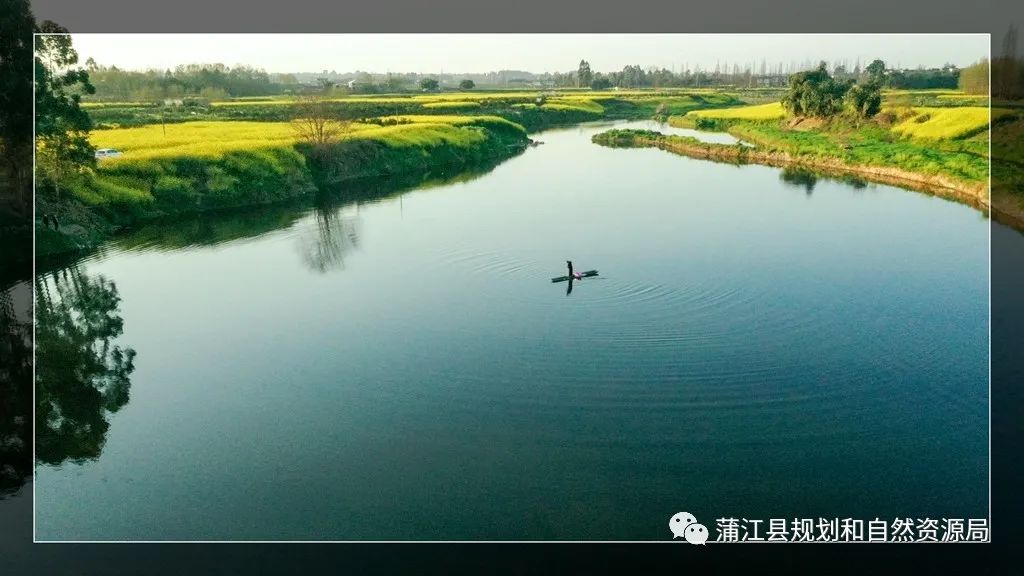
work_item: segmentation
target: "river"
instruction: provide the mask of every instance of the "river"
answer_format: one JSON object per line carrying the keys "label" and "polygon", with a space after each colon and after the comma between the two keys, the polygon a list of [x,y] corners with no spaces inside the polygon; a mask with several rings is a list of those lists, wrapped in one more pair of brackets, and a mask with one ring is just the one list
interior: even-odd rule
{"label": "river", "polygon": [[[762,166],[736,166],[685,158],[654,149],[610,149],[589,142],[609,124],[589,124],[535,134],[542,143],[486,172],[320,204],[272,207],[158,223],[113,240],[81,260],[41,275],[47,294],[40,320],[55,327],[38,338],[39,354],[54,364],[40,375],[45,419],[37,424],[36,529],[40,540],[665,540],[669,516],[684,509],[712,528],[718,518],[918,518],[985,518],[988,512],[989,222],[971,207],[895,187],[835,180]],[[572,259],[576,270],[599,269],[599,276],[568,284],[551,282]],[[666,130],[648,121],[615,126]],[[731,136],[696,134],[729,143]]]}

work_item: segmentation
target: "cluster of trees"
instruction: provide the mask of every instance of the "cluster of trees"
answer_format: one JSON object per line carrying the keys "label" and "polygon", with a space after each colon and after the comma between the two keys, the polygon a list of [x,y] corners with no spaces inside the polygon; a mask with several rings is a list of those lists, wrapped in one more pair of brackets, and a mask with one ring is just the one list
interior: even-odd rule
{"label": "cluster of trees", "polygon": [[[575,73],[553,75],[555,86],[591,87],[596,90],[607,89],[612,87],[633,88],[739,86],[744,87],[767,86],[783,86],[790,75],[802,71],[813,71],[817,69],[808,64],[770,67],[763,61],[759,68],[751,65],[716,66],[714,70],[686,69],[678,73],[664,68],[643,68],[637,65],[626,65],[621,71],[605,73],[593,72],[588,62],[583,60]],[[939,69],[889,70],[879,81],[883,87],[902,89],[957,88],[960,72],[954,65],[948,64]],[[866,81],[871,78],[870,65],[863,68],[858,62],[852,69],[839,62],[826,67],[833,78],[857,83]]]}
{"label": "cluster of trees", "polygon": [[[733,78],[720,74],[716,79],[703,71],[692,72],[688,70],[682,73],[676,73],[664,68],[659,69],[655,68],[645,69],[638,65],[627,65],[621,71],[605,73],[593,72],[588,63],[584,60],[574,74],[561,75],[557,74],[553,75],[555,86],[589,87],[595,90],[605,90],[613,87],[626,88],[706,87],[712,85],[729,83]],[[740,79],[745,84],[753,84],[753,77],[749,75]]]}
{"label": "cluster of trees", "polygon": [[[589,63],[583,59],[575,72],[562,74],[556,73],[551,76],[555,86],[572,86],[605,89],[613,87],[626,88],[700,87],[729,86],[753,87],[760,86],[783,86],[794,73],[818,70],[809,62],[770,65],[763,59],[759,67],[751,63],[743,66],[735,63],[731,66],[719,64],[712,70],[685,67],[681,72],[655,67],[644,68],[638,65],[627,65],[621,71],[602,73],[593,71]],[[888,87],[956,87],[957,69],[950,64],[939,70],[892,71],[883,76],[872,75],[871,65],[862,68],[859,61],[851,70],[843,63],[835,63],[825,68],[833,78],[853,83],[864,82],[874,78],[882,85]]]}
{"label": "cluster of trees", "polygon": [[989,81],[990,65],[988,59],[984,59],[979,62],[962,70],[959,79],[959,87],[966,93],[971,94],[988,95],[989,91]]}
{"label": "cluster of trees", "polygon": [[[708,68],[686,64],[672,70],[662,67],[629,65],[618,71],[598,72],[590,62],[583,59],[575,69],[562,72],[535,73],[522,70],[500,70],[481,73],[402,73],[372,74],[364,71],[340,72],[333,70],[271,75],[271,79],[287,91],[291,85],[314,85],[318,78],[327,78],[351,91],[366,93],[394,92],[406,90],[416,90],[423,79],[430,78],[437,80],[442,88],[454,88],[465,80],[473,80],[475,87],[516,89],[543,87],[557,88],[566,87],[605,87],[640,88],[734,86],[784,86],[789,73],[815,68],[811,60],[769,63],[764,58],[759,62],[721,62]],[[849,66],[844,62],[835,62],[830,67],[834,75],[858,77],[863,72],[859,63]],[[353,80],[351,89],[346,85]]]}
{"label": "cluster of trees", "polygon": [[790,76],[787,90],[782,100],[783,106],[793,115],[826,118],[835,116],[846,110],[862,118],[872,117],[881,110],[881,90],[885,76],[885,63],[880,60],[874,60],[865,70],[866,74],[863,81],[855,83],[853,79],[833,77],[828,71],[826,63],[822,62],[816,69],[797,73]]}
{"label": "cluster of trees", "polygon": [[[316,77],[317,82],[331,81],[335,83],[343,81],[345,91],[358,94],[393,93],[404,91],[417,84],[418,80],[414,75],[389,73],[380,78],[368,72],[358,71],[346,81],[343,76],[336,73],[324,73]],[[284,74],[277,77],[283,91],[288,92],[302,90],[302,86],[295,86],[299,81],[299,76],[292,74]]]}
{"label": "cluster of trees", "polygon": [[[364,94],[395,93],[407,91],[412,87],[417,87],[421,90],[430,91],[437,91],[441,89],[441,82],[435,77],[425,76],[414,79],[410,79],[408,75],[388,74],[381,80],[375,80],[372,74],[365,72],[357,72],[353,78],[341,86],[329,76],[316,77],[317,85],[321,88],[326,88],[333,92]],[[460,90],[472,90],[477,86],[473,79],[462,79],[457,83]],[[309,92],[308,88],[296,87],[291,84],[284,84],[286,92]],[[294,75],[282,75],[282,77],[288,76],[294,78]]]}
{"label": "cluster of trees", "polygon": [[200,96],[212,99],[243,96],[262,96],[282,93],[287,87],[288,78],[283,78],[283,82],[274,82],[265,70],[247,66],[229,67],[219,63],[178,65],[174,70],[127,71],[119,69],[115,66],[99,66],[90,58],[84,63],[95,88],[95,98],[109,100],[137,100],[150,101],[189,96]]}

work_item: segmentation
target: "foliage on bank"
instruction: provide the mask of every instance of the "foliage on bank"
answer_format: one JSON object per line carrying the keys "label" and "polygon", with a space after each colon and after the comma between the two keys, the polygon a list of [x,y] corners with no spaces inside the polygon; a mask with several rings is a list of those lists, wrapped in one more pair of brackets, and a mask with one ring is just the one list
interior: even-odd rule
{"label": "foliage on bank", "polygon": [[664,135],[658,132],[638,130],[612,130],[593,136],[594,143],[615,147],[655,147],[692,157],[743,164],[756,163],[782,167],[799,166],[832,172],[857,174],[871,180],[895,184],[965,199],[976,205],[987,204],[988,161],[971,150],[940,149],[906,140],[885,140],[884,135],[869,130],[859,134],[849,135],[845,142],[840,142],[819,131],[803,131],[787,130],[769,123],[743,124],[743,130],[729,130],[746,142],[753,142],[756,146],[713,144],[690,137]]}
{"label": "foliage on bank", "polygon": [[[41,255],[85,246],[97,240],[95,231],[128,226],[145,219],[235,207],[268,204],[315,194],[320,188],[351,180],[374,177],[423,173],[439,169],[458,171],[513,155],[524,149],[529,141],[524,127],[496,117],[435,116],[421,117],[410,116],[388,126],[366,125],[334,142],[318,145],[298,141],[280,125],[270,131],[278,138],[267,140],[247,126],[179,125],[181,131],[161,147],[159,126],[96,133],[96,137],[113,147],[121,146],[125,151],[124,157],[101,161],[95,170],[85,173],[69,184],[70,201],[50,202],[46,190],[41,194],[44,210],[52,211],[62,223],[60,233],[42,227],[38,249]],[[222,139],[190,149],[179,141],[204,130],[222,134]]]}

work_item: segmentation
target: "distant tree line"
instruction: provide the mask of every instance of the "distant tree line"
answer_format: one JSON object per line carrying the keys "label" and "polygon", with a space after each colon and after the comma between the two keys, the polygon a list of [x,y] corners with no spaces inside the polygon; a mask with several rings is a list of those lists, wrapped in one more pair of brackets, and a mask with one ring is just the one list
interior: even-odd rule
{"label": "distant tree line", "polygon": [[179,65],[175,69],[138,71],[121,70],[115,66],[99,66],[91,58],[84,63],[96,90],[95,99],[112,100],[150,101],[189,96],[200,96],[212,99],[245,96],[264,96],[282,93],[285,87],[282,82],[274,82],[266,71],[248,66],[229,67],[222,64],[197,64]]}
{"label": "distant tree line", "polygon": [[[638,65],[627,65],[621,71],[604,73],[592,72],[589,64],[584,60],[575,74],[553,75],[556,86],[588,86],[597,90],[612,88],[654,88],[677,87],[698,88],[705,87],[732,86],[744,88],[785,86],[791,74],[817,69],[810,65],[793,65],[786,67],[780,64],[770,69],[765,62],[759,68],[749,65],[742,67],[735,63],[732,68],[717,66],[714,70],[688,69],[678,72],[662,68],[644,68]],[[959,70],[951,64],[947,64],[939,69],[890,70],[877,79],[882,87],[900,89],[954,89],[958,87]],[[862,69],[858,62],[851,70],[844,64],[835,63],[826,67],[832,77],[857,83],[866,81],[870,74],[866,66]]]}
{"label": "distant tree line", "polygon": [[[212,99],[277,95],[322,88],[322,82],[329,81],[335,93],[392,93],[422,90],[422,81],[429,78],[438,82],[438,90],[462,88],[463,83],[472,82],[474,88],[589,88],[600,90],[615,88],[696,88],[730,86],[746,88],[763,87],[784,87],[792,74],[817,69],[810,61],[769,64],[764,60],[760,63],[718,63],[713,69],[685,66],[678,71],[660,67],[625,66],[619,71],[597,72],[587,60],[581,60],[576,70],[540,74],[511,70],[474,74],[436,74],[398,73],[377,74],[361,71],[344,74],[338,72],[271,74],[261,69],[243,65],[232,67],[221,64],[188,64],[165,70],[130,71],[111,66],[100,66],[90,59],[85,63],[96,89],[95,98],[103,100],[155,100],[196,96]],[[960,69],[949,64],[936,69],[889,70],[881,81],[883,87],[901,89],[956,88],[959,84]],[[835,62],[826,67],[833,78],[862,82],[868,74],[858,61],[852,68],[846,62]]]}
{"label": "distant tree line", "polygon": [[948,64],[940,69],[929,69],[893,71],[885,78],[885,87],[899,89],[957,89],[960,75],[962,71]]}

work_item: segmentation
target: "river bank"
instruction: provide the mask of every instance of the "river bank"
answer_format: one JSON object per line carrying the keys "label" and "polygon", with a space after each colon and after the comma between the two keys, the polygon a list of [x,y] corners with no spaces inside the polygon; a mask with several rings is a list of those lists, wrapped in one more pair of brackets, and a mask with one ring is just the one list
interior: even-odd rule
{"label": "river bank", "polygon": [[[523,126],[495,117],[440,117],[417,118],[384,126],[361,126],[337,141],[318,146],[297,140],[290,127],[260,122],[251,136],[245,123],[186,123],[168,127],[172,134],[166,138],[158,125],[98,133],[104,145],[133,149],[132,157],[103,161],[93,173],[85,174],[68,185],[59,199],[54,191],[37,195],[36,257],[45,258],[93,247],[118,231],[148,221],[176,215],[278,203],[336,190],[345,183],[375,178],[398,177],[405,180],[439,172],[452,173],[500,162],[521,152],[531,143]],[[56,216],[60,228],[42,224],[42,215]]]}
{"label": "river bank", "polygon": [[[53,189],[37,194],[36,256],[45,257],[88,249],[122,229],[167,216],[275,203],[318,194],[323,189],[354,180],[387,177],[418,177],[439,172],[451,173],[483,166],[515,156],[530,144],[529,133],[596,120],[665,117],[704,109],[738,105],[741,101],[733,94],[696,91],[564,94],[538,97],[536,93],[463,94],[400,98],[343,98],[326,102],[332,116],[346,122],[346,134],[331,144],[313,145],[299,140],[292,122],[298,102],[289,100],[226,102],[212,105],[162,108],[136,103],[97,104],[86,107],[97,126],[90,138],[96,147],[123,150],[124,158],[104,160],[95,168],[71,179],[60,193]],[[42,224],[42,215],[56,216],[60,229]]]}
{"label": "river bank", "polygon": [[[967,517],[985,508],[984,459],[987,358],[988,224],[968,207],[881,185],[867,194],[843,182],[820,182],[811,197],[775,169],[736,170],[732,165],[688,160],[657,151],[626,151],[594,145],[590,137],[607,129],[652,126],[648,123],[585,125],[533,135],[544,143],[470,182],[410,191],[381,201],[346,202],[354,183],[338,185],[339,203],[174,216],[118,235],[94,252],[45,277],[49,292],[81,307],[39,307],[52,327],[80,326],[79,317],[124,327],[110,345],[66,346],[79,333],[40,329],[40,358],[61,358],[61,371],[40,372],[40,399],[90,426],[88,430],[51,424],[36,472],[39,539],[153,539],[183,516],[203,539],[341,539],[579,538],[580,518],[530,514],[530,508],[575,510],[577,502],[598,503],[586,537],[644,539],[653,530],[650,513],[629,514],[605,489],[635,476],[642,506],[655,511],[689,473],[708,480],[692,498],[713,503],[731,477],[751,465],[795,502],[822,478],[807,467],[807,439],[826,436],[837,444],[814,463],[842,480],[865,468],[881,470],[872,486],[850,484],[822,513],[839,514],[874,494],[873,510],[895,517],[902,508]],[[66,378],[69,368],[98,366],[114,346],[135,351],[133,372],[125,378]],[[602,275],[572,286],[550,284],[568,260]],[[779,502],[777,490],[731,506],[769,515]],[[303,474],[303,490],[280,490],[281,459]],[[899,436],[898,452],[882,454],[864,436]],[[707,463],[680,455],[697,442],[720,455]],[[486,500],[495,493],[515,495],[500,511]],[[181,470],[211,472],[183,484]],[[474,504],[470,515],[452,509],[452,501]],[[917,496],[937,492],[953,495],[937,503]],[[940,509],[951,499],[963,503],[957,510]],[[89,403],[75,413],[84,386]],[[527,520],[507,529],[509,514]],[[285,436],[249,432],[287,430]]]}
{"label": "river bank", "polygon": [[[945,173],[926,173],[893,166],[854,163],[840,155],[830,156],[796,152],[775,147],[762,147],[762,143],[755,141],[756,146],[740,144],[727,145],[704,142],[692,137],[667,135],[652,131],[630,130],[610,130],[592,137],[595,143],[611,147],[653,147],[689,157],[738,164],[754,163],[783,168],[801,168],[836,176],[848,175],[874,182],[910,188],[957,200],[984,210],[989,206],[987,181],[970,180]],[[738,136],[747,134],[730,132]]]}

